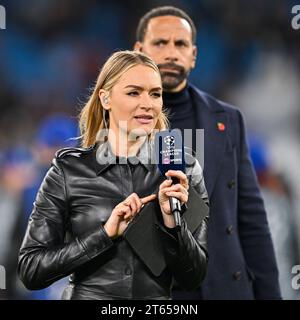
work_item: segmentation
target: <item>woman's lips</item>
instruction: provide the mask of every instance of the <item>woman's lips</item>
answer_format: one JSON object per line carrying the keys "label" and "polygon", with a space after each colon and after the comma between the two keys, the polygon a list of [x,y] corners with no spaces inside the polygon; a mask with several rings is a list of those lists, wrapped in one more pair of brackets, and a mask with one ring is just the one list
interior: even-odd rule
{"label": "woman's lips", "polygon": [[150,124],[153,120],[153,118],[147,118],[139,117],[135,117],[136,120],[141,124]]}

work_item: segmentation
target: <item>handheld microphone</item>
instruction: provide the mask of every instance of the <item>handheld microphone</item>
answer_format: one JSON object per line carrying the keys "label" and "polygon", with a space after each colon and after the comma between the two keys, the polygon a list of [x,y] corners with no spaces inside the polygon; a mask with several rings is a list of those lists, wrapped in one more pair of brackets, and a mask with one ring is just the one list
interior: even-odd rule
{"label": "handheld microphone", "polygon": [[[171,130],[164,130],[156,133],[155,138],[155,152],[157,165],[159,170],[165,177],[165,173],[169,170],[180,170],[185,172],[184,146],[182,140],[182,135],[180,129],[173,129]],[[169,197],[171,211],[174,216],[176,227],[180,229],[181,223],[181,205],[179,199],[173,197]],[[180,181],[176,178],[168,178],[172,180],[174,185]]]}

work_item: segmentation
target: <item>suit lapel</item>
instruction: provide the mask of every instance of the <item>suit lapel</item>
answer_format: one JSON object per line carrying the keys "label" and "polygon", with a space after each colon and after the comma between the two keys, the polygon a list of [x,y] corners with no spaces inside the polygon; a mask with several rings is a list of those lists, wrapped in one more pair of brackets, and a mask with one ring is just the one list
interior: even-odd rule
{"label": "suit lapel", "polygon": [[207,97],[203,96],[203,94],[193,87],[191,86],[190,92],[193,100],[193,104],[196,106],[197,118],[197,128],[204,129],[204,175],[207,191],[210,198],[212,195],[218,173],[220,169],[225,152],[228,123],[226,114],[223,109],[219,104],[213,103],[215,101],[209,101]]}

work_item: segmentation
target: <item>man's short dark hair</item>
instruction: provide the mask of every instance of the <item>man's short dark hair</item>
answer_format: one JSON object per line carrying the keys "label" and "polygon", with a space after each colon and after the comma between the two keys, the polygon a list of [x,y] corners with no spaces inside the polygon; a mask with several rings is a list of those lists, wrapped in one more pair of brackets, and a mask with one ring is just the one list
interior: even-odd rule
{"label": "man's short dark hair", "polygon": [[185,19],[190,25],[191,26],[192,34],[192,41],[194,45],[196,41],[196,28],[193,21],[187,13],[180,9],[172,6],[161,6],[148,11],[140,20],[137,28],[136,35],[137,41],[141,42],[145,41],[144,40],[145,35],[149,22],[152,18],[164,16],[174,16]]}

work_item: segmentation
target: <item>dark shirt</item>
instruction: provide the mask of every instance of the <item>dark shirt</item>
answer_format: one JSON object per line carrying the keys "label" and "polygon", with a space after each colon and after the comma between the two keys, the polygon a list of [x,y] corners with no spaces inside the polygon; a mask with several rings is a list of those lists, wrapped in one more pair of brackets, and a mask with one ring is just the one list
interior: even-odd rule
{"label": "dark shirt", "polygon": [[167,112],[170,123],[170,127],[173,129],[177,128],[181,130],[183,136],[184,132],[184,129],[192,129],[193,131],[191,136],[193,136],[192,145],[187,141],[185,141],[185,147],[191,147],[194,151],[196,150],[195,146],[196,140],[195,142],[196,133],[195,135],[196,125],[196,111],[192,103],[192,99],[191,98],[188,89],[187,85],[182,91],[173,93],[163,92],[163,104]]}

